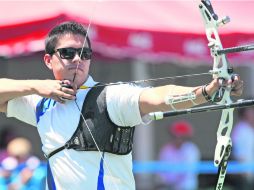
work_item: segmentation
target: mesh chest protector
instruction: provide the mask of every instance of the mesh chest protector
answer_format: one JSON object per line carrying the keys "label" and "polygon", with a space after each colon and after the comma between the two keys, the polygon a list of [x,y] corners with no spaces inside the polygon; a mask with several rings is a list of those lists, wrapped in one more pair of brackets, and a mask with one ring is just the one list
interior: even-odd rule
{"label": "mesh chest protector", "polygon": [[81,117],[77,128],[73,135],[65,144],[65,145],[53,151],[45,157],[49,158],[58,152],[64,149],[73,149],[79,151],[98,151],[94,141],[86,125],[87,124],[98,146],[100,151],[105,152],[111,153],[119,155],[125,155],[131,152],[133,144],[134,127],[121,127],[114,124],[110,119],[107,111],[106,98],[106,92],[105,87],[98,86],[91,89],[88,93],[85,99],[82,109],[82,113],[85,118],[86,124]]}

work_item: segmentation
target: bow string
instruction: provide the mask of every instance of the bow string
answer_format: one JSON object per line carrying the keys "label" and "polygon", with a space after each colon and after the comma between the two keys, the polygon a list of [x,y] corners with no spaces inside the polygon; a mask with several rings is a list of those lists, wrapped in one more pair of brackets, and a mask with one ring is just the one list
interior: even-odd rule
{"label": "bow string", "polygon": [[[76,100],[75,99],[75,104],[82,119],[83,120],[86,127],[90,134],[93,141],[99,153],[101,161],[102,159],[105,167],[105,173],[109,174],[108,175],[113,177],[113,173],[110,168],[109,163],[105,160],[103,152],[101,151],[91,130],[89,126],[86,121],[86,119],[82,112],[81,108],[79,106]],[[81,60],[81,56],[84,50],[87,43],[88,34],[91,28],[92,22],[96,11],[97,5],[98,7],[99,0],[97,0],[93,5],[92,13],[89,18],[88,24],[86,29],[86,33],[84,41],[82,45],[82,48],[79,56],[79,60],[77,65],[75,71],[72,82],[74,82],[76,78],[78,70]],[[114,180],[112,180],[113,187],[112,188],[117,190],[121,189],[118,186],[116,181]],[[79,89],[88,89],[86,88],[82,88],[82,87]]]}

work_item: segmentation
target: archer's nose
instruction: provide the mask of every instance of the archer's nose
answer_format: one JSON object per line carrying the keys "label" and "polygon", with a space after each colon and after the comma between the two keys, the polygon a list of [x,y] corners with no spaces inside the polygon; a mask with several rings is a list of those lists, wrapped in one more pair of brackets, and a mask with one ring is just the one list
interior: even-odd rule
{"label": "archer's nose", "polygon": [[72,61],[75,63],[77,63],[81,62],[81,59],[79,54],[78,53],[77,51]]}

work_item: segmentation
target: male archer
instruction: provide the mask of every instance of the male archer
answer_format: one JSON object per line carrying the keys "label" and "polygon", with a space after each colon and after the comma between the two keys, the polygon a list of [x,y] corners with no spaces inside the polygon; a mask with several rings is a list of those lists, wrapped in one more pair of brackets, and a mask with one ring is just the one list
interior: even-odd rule
{"label": "male archer", "polygon": [[[55,80],[22,80],[0,79],[0,111],[6,113],[6,117],[14,117],[37,128],[43,145],[42,149],[48,160],[47,183],[47,189],[68,190],[72,189],[79,190],[89,189],[106,190],[118,189],[123,190],[135,190],[135,183],[132,171],[132,150],[134,130],[135,125],[149,122],[148,112],[165,111],[187,108],[211,101],[213,96],[218,90],[220,85],[217,79],[212,80],[208,85],[189,87],[170,85],[146,88],[131,84],[122,84],[104,87],[97,82],[89,75],[92,53],[92,47],[86,31],[81,24],[74,22],[65,22],[54,27],[49,33],[46,39],[44,61],[47,67],[53,72]],[[243,88],[243,83],[237,75],[233,80],[225,81],[226,85],[232,88],[232,95],[241,96]],[[187,95],[191,93],[195,98],[173,104],[168,103],[168,99],[174,95]],[[90,87],[85,89],[79,89],[83,86]]]}

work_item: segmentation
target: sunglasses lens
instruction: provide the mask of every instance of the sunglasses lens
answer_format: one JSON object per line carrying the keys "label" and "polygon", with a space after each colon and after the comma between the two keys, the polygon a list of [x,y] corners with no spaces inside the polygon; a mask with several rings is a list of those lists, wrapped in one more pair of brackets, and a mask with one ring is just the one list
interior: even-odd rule
{"label": "sunglasses lens", "polygon": [[71,48],[61,48],[63,49],[59,49],[60,57],[64,59],[73,59],[75,57],[76,51],[75,49]]}
{"label": "sunglasses lens", "polygon": [[75,57],[76,53],[79,55],[82,60],[87,59],[85,60],[90,60],[92,55],[92,50],[89,48],[84,48],[82,51],[82,48],[74,49],[76,48],[60,48],[62,49],[57,49],[57,50],[59,53],[61,58],[64,59],[73,59]]}
{"label": "sunglasses lens", "polygon": [[[81,55],[81,59],[84,60],[84,59],[89,60],[91,59],[92,52],[91,49],[85,48],[84,48]],[[82,52],[79,52],[79,56],[80,54]]]}

